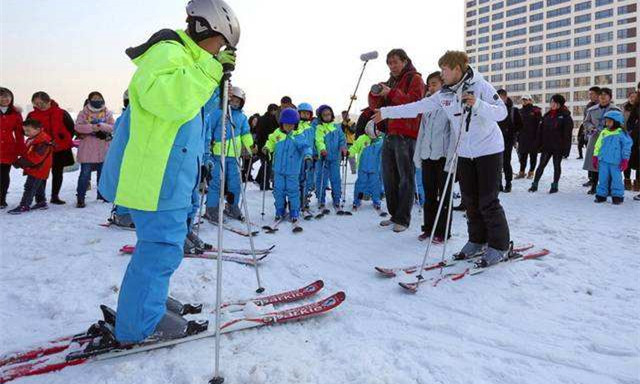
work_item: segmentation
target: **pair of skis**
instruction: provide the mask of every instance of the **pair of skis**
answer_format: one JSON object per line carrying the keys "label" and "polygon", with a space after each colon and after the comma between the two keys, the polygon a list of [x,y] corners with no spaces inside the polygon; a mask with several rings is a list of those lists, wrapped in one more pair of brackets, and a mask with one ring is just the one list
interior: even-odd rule
{"label": "pair of skis", "polygon": [[[277,232],[279,229],[280,224],[282,224],[285,220],[286,222],[286,218],[283,218],[276,220],[270,225],[266,225],[261,227],[265,232],[269,234],[273,234]],[[292,226],[292,233],[299,233],[303,232],[303,229],[299,224],[298,220],[291,222]]]}
{"label": "pair of skis", "polygon": [[[192,341],[215,336],[215,330],[209,330],[205,327],[203,331],[181,338],[166,340],[149,339],[136,344],[116,345],[106,349],[88,351],[87,347],[93,344],[99,336],[87,332],[55,339],[21,352],[13,352],[0,357],[0,383],[4,383],[17,378],[43,374],[63,369],[69,366],[84,364],[93,361],[104,360],[167,347]],[[221,333],[228,333],[253,328],[301,320],[320,315],[337,307],[345,300],[346,296],[344,292],[338,292],[328,297],[313,303],[283,310],[276,310],[261,314],[234,318],[221,325]],[[318,293],[324,286],[323,281],[319,280],[313,283],[301,288],[269,296],[226,302],[223,307],[229,311],[240,310],[242,306],[250,302],[260,307],[294,302],[305,299]]]}
{"label": "pair of skis", "polygon": [[[252,257],[227,254],[222,256],[223,261],[233,262],[244,265],[252,266],[256,265]],[[185,253],[184,258],[195,258],[216,260],[218,256],[217,250],[215,249],[201,251],[203,253]],[[275,246],[264,249],[256,249],[256,260],[259,262],[266,258],[271,251]],[[125,245],[120,249],[120,253],[127,254],[133,254],[135,247],[134,245]],[[249,255],[251,254],[249,250],[233,249],[222,250],[227,253],[240,253],[243,255]],[[244,253],[248,251],[250,253]]]}

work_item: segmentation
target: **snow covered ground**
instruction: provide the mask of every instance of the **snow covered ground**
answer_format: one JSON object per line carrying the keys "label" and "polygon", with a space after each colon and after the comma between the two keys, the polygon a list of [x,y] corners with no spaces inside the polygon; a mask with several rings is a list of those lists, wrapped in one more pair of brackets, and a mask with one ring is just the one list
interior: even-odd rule
{"label": "snow covered ground", "polygon": [[[260,268],[267,294],[298,287],[320,278],[326,282],[320,298],[342,289],[348,294],[346,302],[331,313],[308,321],[229,334],[222,341],[222,370],[227,383],[369,383],[373,384],[446,383],[565,383],[623,384],[640,383],[640,258],[639,203],[632,201],[630,192],[623,206],[597,205],[585,194],[583,164],[573,156],[565,162],[558,195],[547,194],[552,172],[550,164],[536,194],[526,193],[531,181],[515,180],[513,193],[501,195],[514,241],[548,248],[553,252],[543,259],[503,265],[476,276],[432,287],[424,285],[416,295],[404,293],[396,283],[402,280],[376,277],[373,266],[397,266],[419,263],[426,244],[416,241],[422,216],[416,208],[411,229],[399,235],[378,226],[379,219],[368,204],[353,217],[329,216],[322,220],[302,223],[305,229],[301,235],[290,234],[285,224],[275,236],[262,233],[255,239],[258,247],[278,245]],[[116,252],[121,245],[134,242],[135,233],[97,226],[108,217],[110,205],[95,201],[95,180],[86,210],[73,208],[77,173],[65,174],[62,197],[69,204],[19,216],[0,213],[1,249],[0,282],[0,354],[85,328],[100,316],[98,304],[116,305],[118,288],[129,258]],[[213,339],[206,339],[167,349],[67,369],[56,373],[15,381],[21,383],[102,383],[207,383],[213,372]],[[215,297],[215,262],[186,258],[172,280],[171,294],[182,300],[213,305]],[[243,298],[252,296],[256,287],[254,270],[237,264],[224,263],[224,298]],[[450,252],[457,250],[466,241],[466,224],[461,213],[455,212]],[[251,185],[248,191],[253,221],[260,223],[261,192]],[[9,199],[11,209],[20,200],[23,178],[13,170]],[[225,232],[225,247],[248,247],[248,239]],[[202,237],[215,243],[215,228],[205,223]],[[266,223],[272,219],[272,197],[268,196]],[[440,260],[440,247],[433,247],[430,261]]]}

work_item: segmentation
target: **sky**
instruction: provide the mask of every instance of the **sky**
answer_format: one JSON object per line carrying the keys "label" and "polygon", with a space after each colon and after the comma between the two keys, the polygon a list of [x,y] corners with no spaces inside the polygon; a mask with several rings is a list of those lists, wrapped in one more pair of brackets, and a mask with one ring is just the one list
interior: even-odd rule
{"label": "sky", "polygon": [[[368,63],[352,112],[365,107],[367,92],[373,83],[386,80],[389,76],[384,57],[391,48],[404,48],[423,77],[437,69],[437,60],[447,49],[463,50],[464,0],[439,1],[427,0],[362,1],[332,0],[317,1],[297,0],[228,0],[241,23],[241,35],[237,53],[237,67],[231,82],[247,92],[246,113],[264,112],[269,103],[278,103],[282,95],[291,95],[295,104],[309,101],[315,108],[320,104],[330,104],[336,112],[346,109],[362,67],[360,54],[375,50],[380,51],[380,58]],[[17,104],[30,109],[30,97],[35,91],[44,90],[63,107],[73,112],[80,110],[88,93],[96,89],[104,94],[108,108],[118,111],[121,106],[122,96],[135,69],[124,53],[125,48],[143,43],[152,34],[162,28],[185,28],[185,0],[112,0],[100,2],[81,0],[0,0],[0,85],[12,89]]]}

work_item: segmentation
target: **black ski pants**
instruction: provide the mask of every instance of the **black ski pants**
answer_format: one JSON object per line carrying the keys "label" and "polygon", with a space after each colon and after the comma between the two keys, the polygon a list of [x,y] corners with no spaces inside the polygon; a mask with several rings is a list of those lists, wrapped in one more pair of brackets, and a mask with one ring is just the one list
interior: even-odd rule
{"label": "black ski pants", "polygon": [[[438,208],[441,200],[444,200],[442,211],[438,220],[434,236],[436,236],[444,238],[449,206],[449,201],[453,182],[453,178],[449,180],[449,184],[445,192],[445,185],[448,174],[445,169],[446,162],[446,158],[442,158],[437,160],[426,159],[421,161],[422,179],[425,197],[424,212],[424,223],[422,227],[422,231],[430,235],[434,225],[435,225]],[[449,223],[449,238],[451,235],[451,220]]]}
{"label": "black ski pants", "polygon": [[385,138],[382,150],[382,161],[383,181],[386,198],[386,204],[391,217],[391,221],[397,224],[403,225],[409,227],[411,218],[411,210],[413,205],[415,189],[415,167],[413,161],[413,156],[415,148],[415,139],[397,135],[390,135]]}
{"label": "black ski pants", "polygon": [[534,181],[537,184],[541,178],[547,165],[552,158],[553,160],[554,173],[553,182],[557,184],[559,181],[561,174],[561,164],[563,157],[561,152],[552,153],[544,152],[541,156],[540,164],[536,170]]}
{"label": "black ski pants", "polygon": [[513,177],[513,171],[511,163],[512,154],[513,146],[513,142],[505,141],[504,145],[505,149],[503,153],[503,170],[506,184],[511,184]]}
{"label": "black ski pants", "polygon": [[529,159],[529,170],[530,172],[534,172],[536,168],[537,162],[537,152],[533,151],[529,152],[519,152],[518,154],[520,166],[520,173],[524,173],[526,169],[527,163],[527,159]]}
{"label": "black ski pants", "polygon": [[0,164],[0,202],[5,203],[8,189],[10,182],[10,176],[11,164]]}
{"label": "black ski pants", "polygon": [[466,209],[469,240],[474,243],[486,243],[494,249],[506,251],[509,247],[510,237],[509,228],[505,214],[498,197],[498,186],[501,175],[503,152],[471,159],[460,157],[458,167],[462,201]]}

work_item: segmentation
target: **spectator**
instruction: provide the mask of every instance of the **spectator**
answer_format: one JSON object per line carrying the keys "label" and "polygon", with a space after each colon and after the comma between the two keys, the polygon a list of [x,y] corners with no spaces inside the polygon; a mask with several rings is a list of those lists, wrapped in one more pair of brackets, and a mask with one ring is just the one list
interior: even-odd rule
{"label": "spectator", "polygon": [[583,165],[583,169],[589,171],[591,182],[588,194],[595,194],[598,181],[598,172],[593,165],[592,160],[595,144],[600,133],[604,128],[604,117],[605,113],[611,110],[615,110],[620,111],[620,109],[612,103],[612,92],[610,88],[602,88],[598,99],[599,103],[589,108],[583,123],[586,137],[588,138],[588,144]]}
{"label": "spectator", "polygon": [[[630,112],[626,120],[626,129],[633,141],[629,163],[629,168],[624,172],[625,178],[625,189],[631,189],[634,191],[640,191],[640,138],[639,140],[640,132],[640,97],[636,97],[632,104],[629,105]],[[631,170],[635,169],[635,180],[631,184]],[[626,188],[628,183],[630,188]],[[636,91],[636,96],[639,94]]]}
{"label": "spectator", "polygon": [[512,101],[508,96],[506,90],[500,88],[497,92],[500,97],[505,104],[507,108],[508,113],[506,118],[498,123],[502,133],[504,141],[503,164],[503,171],[505,179],[504,188],[501,181],[500,186],[500,190],[506,193],[510,193],[512,188],[513,170],[511,165],[512,151],[515,143],[516,137],[521,128],[522,124],[519,112],[516,107],[515,109]]}
{"label": "spectator", "polygon": [[[103,96],[100,92],[95,91],[90,93],[87,99],[88,102],[77,116],[75,128],[80,140],[77,155],[77,160],[80,164],[80,171],[77,188],[77,208],[84,208],[87,188],[90,181],[92,172],[96,170],[98,182],[100,178],[102,170],[102,166],[112,137],[114,122],[114,118],[112,112],[106,108]],[[104,200],[98,191],[98,199]]]}
{"label": "spectator", "polygon": [[[253,182],[254,180],[252,173],[252,168],[255,157],[250,152],[243,148],[242,178],[242,182]],[[248,122],[251,134],[254,141],[256,140],[257,125],[260,115],[256,113],[249,118]]]}
{"label": "spectator", "polygon": [[18,112],[14,106],[14,97],[12,92],[8,88],[0,87],[0,210],[7,207],[6,197],[10,182],[10,172],[11,166],[25,150],[24,134],[22,124],[22,115]]}
{"label": "spectator", "polygon": [[66,110],[61,109],[55,101],[54,102],[46,92],[40,91],[33,94],[31,101],[35,109],[27,115],[27,119],[34,119],[40,121],[44,131],[52,138],[54,145],[53,160],[51,170],[52,181],[51,196],[50,202],[53,204],[65,204],[65,202],[59,198],[59,194],[63,180],[63,171],[64,167],[72,165],[75,163],[71,149],[73,144],[72,139],[74,132],[74,121]]}
{"label": "spectator", "polygon": [[257,143],[259,157],[261,161],[261,166],[256,177],[260,186],[260,190],[271,190],[271,177],[270,156],[263,153],[262,149],[266,143],[269,136],[272,133],[279,127],[278,118],[279,110],[277,104],[270,104],[266,112],[259,118],[256,129],[256,145]]}
{"label": "spectator", "polygon": [[534,180],[528,192],[536,192],[538,188],[538,184],[549,161],[553,158],[554,173],[553,182],[548,193],[554,193],[558,192],[558,184],[561,174],[561,163],[563,158],[570,152],[573,126],[573,122],[570,111],[565,106],[565,99],[562,95],[556,94],[552,96],[550,103],[550,109],[543,117],[538,133],[536,142],[540,152],[542,153],[539,166],[536,171]]}
{"label": "spectator", "polygon": [[[588,93],[590,101],[589,102],[584,109],[583,114],[583,123],[580,125],[578,133],[578,147],[579,155],[577,159],[583,159],[583,147],[587,145],[588,139],[585,134],[584,129],[584,121],[586,117],[588,109],[597,104],[601,92],[600,87],[594,86],[590,88]],[[582,186],[591,186],[591,181],[589,181]]]}
{"label": "spectator", "polygon": [[525,177],[525,172],[527,164],[527,159],[529,159],[529,171],[526,176],[528,180],[533,178],[537,162],[537,158],[536,137],[542,116],[541,109],[533,104],[533,98],[529,95],[523,95],[521,99],[523,105],[519,113],[522,121],[522,125],[518,137],[518,154],[520,165],[520,170],[515,179],[520,179]]}
{"label": "spectator", "polygon": [[[410,226],[411,212],[415,190],[415,170],[413,158],[420,121],[419,117],[409,119],[401,119],[391,120],[380,125],[381,130],[386,133],[382,151],[382,174],[387,206],[391,218],[380,223],[383,227],[393,225],[394,232],[402,232]],[[386,61],[391,73],[388,81],[380,83],[371,90],[368,99],[370,108],[375,109],[406,104],[420,100],[425,95],[425,84],[420,74],[416,70],[406,52],[401,49],[393,49],[387,55]]]}
{"label": "spectator", "polygon": [[[345,136],[346,141],[347,145],[347,149],[351,148],[355,140],[355,136],[356,130],[355,123],[350,119],[347,111],[342,111],[341,115],[342,119],[341,124],[341,128]],[[356,174],[356,161],[355,157],[349,157],[348,159],[349,167],[350,165],[351,174]]]}

